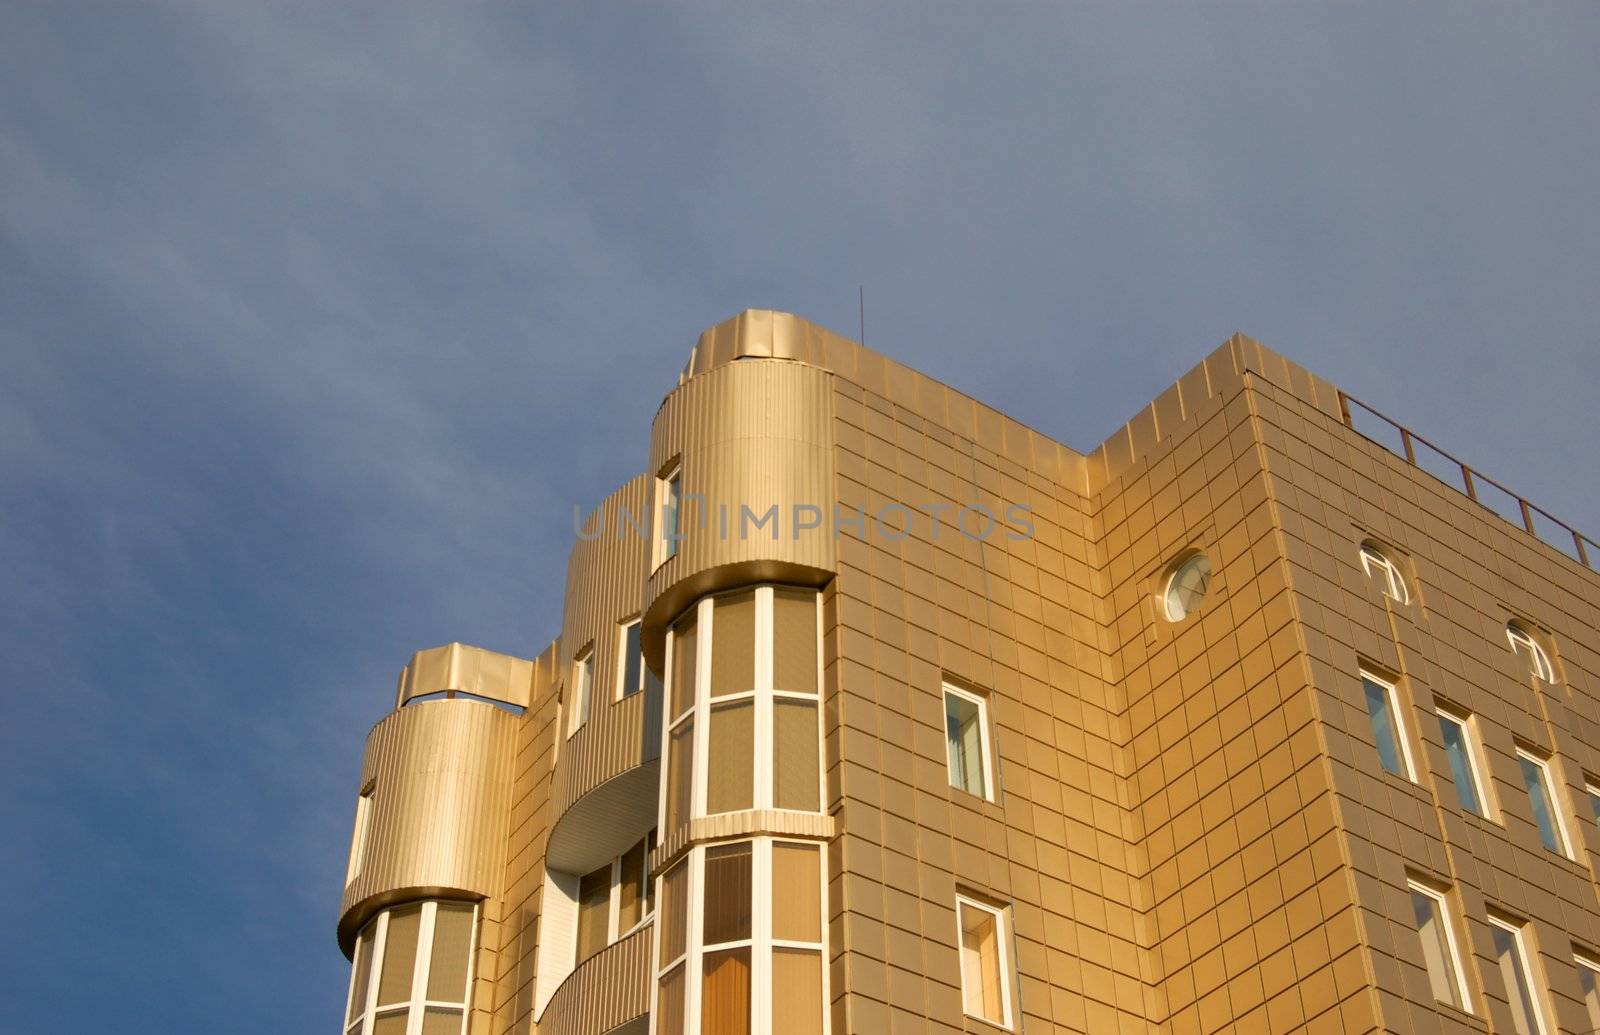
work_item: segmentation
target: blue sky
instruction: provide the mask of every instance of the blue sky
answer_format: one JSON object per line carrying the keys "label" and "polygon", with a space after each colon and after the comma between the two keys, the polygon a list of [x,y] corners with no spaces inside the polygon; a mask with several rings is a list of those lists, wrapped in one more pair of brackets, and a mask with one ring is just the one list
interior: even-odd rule
{"label": "blue sky", "polygon": [[590,505],[644,466],[649,419],[700,330],[747,306],[788,309],[849,334],[865,284],[868,343],[1079,447],[1089,447],[1234,330],[1245,330],[1417,428],[1580,527],[1600,535],[1596,466],[1600,236],[1600,6],[1451,4],[1228,5],[796,4],[756,11],[735,5],[7,3],[0,8],[0,578],[0,653],[9,668],[0,742],[1,989],[8,1032],[84,1031],[273,1033],[332,1031],[348,973],[332,935],[362,743],[411,651],[456,639],[530,656],[556,633],[574,503]]}

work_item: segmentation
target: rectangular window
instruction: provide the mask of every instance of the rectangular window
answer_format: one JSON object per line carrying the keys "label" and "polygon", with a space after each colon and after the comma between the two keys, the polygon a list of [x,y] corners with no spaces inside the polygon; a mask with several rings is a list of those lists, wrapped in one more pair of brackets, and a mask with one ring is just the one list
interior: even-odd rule
{"label": "rectangular window", "polygon": [[375,787],[371,784],[359,794],[348,863],[346,885],[348,886],[362,871],[371,822],[371,811]]}
{"label": "rectangular window", "polygon": [[1519,1035],[1545,1035],[1546,1029],[1535,991],[1523,927],[1490,914],[1488,918],[1493,938],[1493,946],[1498,966],[1510,1007],[1515,1032]]}
{"label": "rectangular window", "polygon": [[1574,956],[1591,1031],[1600,1033],[1600,960],[1587,953],[1575,952]]}
{"label": "rectangular window", "polygon": [[1416,777],[1400,709],[1398,694],[1394,685],[1362,670],[1361,675],[1366,702],[1381,765],[1387,771],[1414,781]]}
{"label": "rectangular window", "polygon": [[622,624],[619,643],[617,700],[624,699],[644,689],[647,669],[643,659],[641,641],[642,623],[638,618]]}
{"label": "rectangular window", "polygon": [[680,467],[657,479],[657,508],[660,532],[657,548],[657,566],[676,556],[681,538],[680,526],[682,493],[681,471]]}
{"label": "rectangular window", "polygon": [[984,698],[945,683],[943,687],[950,785],[981,797],[992,800],[989,732]]}
{"label": "rectangular window", "polygon": [[1568,842],[1550,774],[1548,762],[1519,747],[1517,753],[1534,820],[1539,832],[1542,844],[1547,850],[1564,856],[1568,855]]}
{"label": "rectangular window", "polygon": [[619,936],[632,930],[646,914],[646,901],[645,888],[648,882],[648,837],[639,841],[622,856],[619,862],[618,923]]}
{"label": "rectangular window", "polygon": [[585,724],[589,718],[592,698],[593,654],[592,649],[587,649],[574,660],[573,679],[573,692],[569,717],[568,736],[570,736]]}
{"label": "rectangular window", "polygon": [[1408,881],[1413,909],[1415,926],[1421,943],[1421,957],[1429,978],[1434,998],[1455,1007],[1470,1012],[1454,927],[1445,896],[1415,881]]}
{"label": "rectangular window", "polygon": [[612,866],[609,862],[580,879],[576,961],[581,962],[605,947],[609,941]]}
{"label": "rectangular window", "polygon": [[1600,787],[1598,787],[1592,782],[1586,782],[1585,788],[1588,800],[1594,817],[1597,823],[1600,823]]}
{"label": "rectangular window", "polygon": [[1439,708],[1438,713],[1443,741],[1458,799],[1464,809],[1481,816],[1489,815],[1483,789],[1487,786],[1481,777],[1480,755],[1469,717]]}
{"label": "rectangular window", "polygon": [[957,912],[964,1013],[1006,1028],[1011,1026],[1010,981],[1005,912],[966,898],[957,897]]}

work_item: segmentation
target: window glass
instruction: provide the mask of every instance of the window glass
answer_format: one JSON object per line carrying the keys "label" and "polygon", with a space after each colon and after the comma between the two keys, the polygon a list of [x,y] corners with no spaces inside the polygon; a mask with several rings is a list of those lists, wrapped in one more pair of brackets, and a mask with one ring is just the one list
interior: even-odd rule
{"label": "window glass", "polygon": [[1529,666],[1530,674],[1544,682],[1554,682],[1553,667],[1544,648],[1532,634],[1514,624],[1509,624],[1506,631],[1507,637],[1514,652],[1524,658]]}
{"label": "window glass", "polygon": [[713,606],[711,675],[709,692],[712,697],[748,692],[754,689],[755,627],[755,595],[753,591],[722,596],[715,599]]}
{"label": "window glass", "polygon": [[474,906],[463,903],[440,903],[436,908],[432,947],[426,994],[429,1000],[452,1002],[466,1002],[466,985],[473,933]]}
{"label": "window glass", "polygon": [[689,613],[676,625],[673,659],[671,709],[670,717],[675,718],[684,713],[692,704],[694,699],[697,652],[697,615],[692,607]]}
{"label": "window glass", "polygon": [[774,594],[773,685],[776,690],[816,695],[818,659],[817,594],[810,590],[775,589]]}
{"label": "window glass", "polygon": [[621,687],[619,696],[624,697],[630,696],[643,688],[643,676],[644,668],[641,647],[641,622],[636,620],[626,624],[623,631],[622,642]]}
{"label": "window glass", "polygon": [[1164,602],[1167,615],[1170,621],[1181,621],[1196,609],[1208,590],[1211,573],[1211,564],[1205,555],[1196,555],[1185,561],[1175,570],[1167,582],[1164,591]]}
{"label": "window glass", "polygon": [[622,856],[620,863],[619,913],[618,926],[619,934],[630,931],[644,916],[646,876],[646,839],[641,839]]}
{"label": "window glass", "polygon": [[753,808],[754,798],[754,723],[755,701],[747,698],[728,704],[716,705],[710,710],[706,811],[707,815]]}
{"label": "window glass", "polygon": [[1393,706],[1392,693],[1389,687],[1363,674],[1363,688],[1381,765],[1386,771],[1403,776],[1409,775],[1403,763],[1399,728]]}
{"label": "window glass", "polygon": [[961,937],[961,955],[964,1011],[969,1014],[1002,1026],[1006,1023],[1004,998],[1005,990],[1000,958],[1001,933],[998,913],[968,902],[958,902],[958,919]]}
{"label": "window glass", "polygon": [[1369,577],[1376,581],[1386,596],[1403,604],[1409,602],[1409,592],[1397,564],[1372,545],[1364,545],[1361,549],[1361,560],[1363,568]]}
{"label": "window glass", "polygon": [[772,926],[774,938],[786,941],[821,942],[820,849],[817,845],[774,841],[772,848]]}
{"label": "window glass", "polygon": [[662,892],[663,906],[661,911],[660,950],[659,964],[666,964],[682,955],[686,951],[688,867],[686,862],[680,861],[664,875]]}
{"label": "window glass", "polygon": [[1479,815],[1486,815],[1481,801],[1476,771],[1475,753],[1472,748],[1466,723],[1444,712],[1439,712],[1441,732],[1458,800],[1464,809]]}
{"label": "window glass", "polygon": [[814,811],[819,811],[820,751],[816,702],[812,700],[776,697],[773,702],[773,803],[775,808]]}
{"label": "window glass", "polygon": [[1597,823],[1600,823],[1600,790],[1592,785],[1586,785],[1586,792],[1593,813]]}
{"label": "window glass", "polygon": [[372,960],[372,951],[376,928],[376,922],[368,925],[362,933],[357,943],[354,967],[354,977],[347,1016],[347,1024],[354,1023],[365,1010],[368,993],[369,980]]}
{"label": "window glass", "polygon": [[1556,814],[1546,764],[1520,751],[1518,757],[1534,820],[1538,828],[1542,844],[1547,850],[1565,856],[1566,850]]}
{"label": "window glass", "polygon": [[373,790],[369,788],[359,795],[352,837],[352,841],[347,870],[347,886],[359,875],[363,867],[365,851],[370,831],[371,809],[373,802]]}
{"label": "window glass", "polygon": [[710,847],[705,852],[704,894],[705,908],[702,944],[708,946],[749,939],[751,935],[752,910],[752,845],[749,841]]}
{"label": "window glass", "polygon": [[429,1006],[424,1013],[421,1035],[460,1035],[463,1011],[456,1008]]}
{"label": "window glass", "polygon": [[978,700],[947,687],[944,694],[948,759],[951,785],[981,797],[987,797],[987,764],[984,741],[984,709]]}
{"label": "window glass", "polygon": [[656,1019],[656,1035],[684,1035],[685,985],[685,966],[680,964],[661,977],[659,989],[658,1014]]}
{"label": "window glass", "polygon": [[691,806],[693,741],[694,737],[694,723],[692,718],[684,720],[670,733],[666,796],[666,821],[669,831],[689,821]]}
{"label": "window glass", "polygon": [[679,547],[681,503],[681,473],[676,471],[666,478],[662,490],[661,514],[662,522],[661,561],[675,557]]}
{"label": "window glass", "polygon": [[409,1010],[402,1009],[397,1012],[381,1015],[376,1018],[373,1028],[374,1035],[406,1035],[409,1022]]}
{"label": "window glass", "polygon": [[570,717],[569,735],[586,723],[590,715],[592,692],[592,651],[577,658],[574,663],[572,711]]}
{"label": "window glass", "polygon": [[1434,998],[1458,1008],[1463,1008],[1457,959],[1454,951],[1443,904],[1440,898],[1414,885],[1410,889],[1415,922],[1421,944],[1423,963],[1428,974]]}
{"label": "window glass", "polygon": [[1580,955],[1575,957],[1586,1010],[1591,1031],[1600,1032],[1600,962],[1590,957]]}
{"label": "window glass", "polygon": [[779,947],[772,951],[772,996],[773,1006],[772,1031],[784,1035],[822,1035],[823,1021],[822,955],[820,951]]}
{"label": "window glass", "polygon": [[750,998],[750,946],[743,947],[706,952],[703,957],[703,981],[701,993],[701,1035],[749,1035],[751,1009]]}
{"label": "window glass", "polygon": [[421,912],[420,905],[395,910],[390,914],[380,976],[377,1005],[382,1006],[410,1001],[411,995]]}
{"label": "window glass", "polygon": [[1514,1029],[1518,1035],[1539,1035],[1543,1031],[1538,1015],[1530,973],[1518,938],[1514,930],[1492,919],[1490,926],[1499,970],[1510,1005]]}
{"label": "window glass", "polygon": [[609,920],[611,867],[609,863],[580,878],[576,959],[580,962],[606,946],[609,939]]}

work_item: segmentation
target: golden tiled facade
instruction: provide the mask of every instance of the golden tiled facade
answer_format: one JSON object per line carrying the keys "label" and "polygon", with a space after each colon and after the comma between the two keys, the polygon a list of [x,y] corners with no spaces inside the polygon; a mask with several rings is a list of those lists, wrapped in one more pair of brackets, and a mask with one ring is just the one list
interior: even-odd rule
{"label": "golden tiled facade", "polygon": [[457,644],[418,653],[402,673],[394,707],[368,738],[337,938],[354,965],[342,1032],[366,1035],[642,1035],[1245,1032],[1593,1032],[1600,1024],[1600,580],[1589,566],[1592,544],[1491,482],[1404,430],[1397,450],[1358,431],[1358,402],[1245,336],[1234,336],[1090,453],[1079,453],[932,379],[788,314],[750,310],[704,333],[652,425],[648,467],[587,517],[571,554],[560,636],[530,661]]}

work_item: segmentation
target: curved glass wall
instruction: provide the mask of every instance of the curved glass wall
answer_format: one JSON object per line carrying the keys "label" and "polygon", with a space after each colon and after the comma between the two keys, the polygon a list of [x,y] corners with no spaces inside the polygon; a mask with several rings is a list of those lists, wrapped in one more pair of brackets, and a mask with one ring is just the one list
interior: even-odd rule
{"label": "curved glass wall", "polygon": [[[705,598],[687,610],[669,636],[664,744],[666,772],[661,801],[664,841],[693,819],[748,810],[782,810],[815,813],[822,809],[820,594],[810,589],[763,585]],[[758,836],[692,846],[660,876],[656,958],[655,1035],[821,1035],[826,1031],[825,904],[826,844],[781,837]]]}
{"label": "curved glass wall", "polygon": [[357,939],[346,1016],[345,1035],[463,1035],[469,994],[477,914],[475,904],[455,901],[424,901],[393,907],[377,915],[363,928]]}

